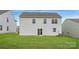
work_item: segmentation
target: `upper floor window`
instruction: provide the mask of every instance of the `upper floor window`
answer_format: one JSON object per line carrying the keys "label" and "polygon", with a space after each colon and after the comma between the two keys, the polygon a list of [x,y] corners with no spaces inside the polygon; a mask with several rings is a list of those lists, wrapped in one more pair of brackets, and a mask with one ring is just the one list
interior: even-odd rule
{"label": "upper floor window", "polygon": [[0,29],[2,32],[2,25],[0,25]]}
{"label": "upper floor window", "polygon": [[7,18],[7,22],[9,22],[8,16]]}
{"label": "upper floor window", "polygon": [[57,24],[57,19],[55,19],[55,24]]}
{"label": "upper floor window", "polygon": [[53,32],[56,32],[56,28],[53,28]]}
{"label": "upper floor window", "polygon": [[44,24],[48,23],[47,22],[47,19],[44,19]]}
{"label": "upper floor window", "polygon": [[52,19],[52,24],[57,24],[57,19]]}
{"label": "upper floor window", "polygon": [[52,24],[54,24],[54,19],[52,19]]}
{"label": "upper floor window", "polygon": [[36,23],[35,19],[32,19],[32,23],[35,24]]}

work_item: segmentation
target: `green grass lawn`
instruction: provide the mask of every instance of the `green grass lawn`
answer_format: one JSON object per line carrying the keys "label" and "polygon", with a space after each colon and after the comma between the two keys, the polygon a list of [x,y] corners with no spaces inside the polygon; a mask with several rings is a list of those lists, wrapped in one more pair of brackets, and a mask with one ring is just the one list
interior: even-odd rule
{"label": "green grass lawn", "polygon": [[58,49],[68,48],[72,48],[70,49],[75,48],[73,49],[79,48],[79,38],[75,38],[64,36],[20,36],[17,34],[0,34],[0,48],[5,49],[3,48],[7,49],[11,48],[9,49],[13,49],[17,48],[15,49],[20,48],[26,48],[31,49],[29,48],[36,49],[34,48],[41,49],[50,49],[54,48],[55,49],[60,48]]}

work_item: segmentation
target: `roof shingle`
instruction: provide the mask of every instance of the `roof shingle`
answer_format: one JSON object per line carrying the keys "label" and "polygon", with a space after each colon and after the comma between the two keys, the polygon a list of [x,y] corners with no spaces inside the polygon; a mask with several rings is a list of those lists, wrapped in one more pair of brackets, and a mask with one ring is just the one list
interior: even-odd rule
{"label": "roof shingle", "polygon": [[8,11],[10,10],[0,10],[0,15]]}
{"label": "roof shingle", "polygon": [[19,16],[22,18],[60,18],[62,17],[58,14],[56,13],[52,13],[42,12],[44,13],[40,12],[24,12]]}
{"label": "roof shingle", "polygon": [[66,19],[68,20],[75,21],[73,22],[79,23],[79,19]]}

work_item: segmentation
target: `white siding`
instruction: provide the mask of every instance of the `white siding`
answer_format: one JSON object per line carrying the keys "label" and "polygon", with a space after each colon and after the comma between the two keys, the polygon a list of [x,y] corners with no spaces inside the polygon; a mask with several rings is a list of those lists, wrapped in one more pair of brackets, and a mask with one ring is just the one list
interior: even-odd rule
{"label": "white siding", "polygon": [[[56,24],[52,24],[51,20],[52,22],[52,18],[45,18],[47,19],[47,23],[45,25],[44,22],[44,18],[35,18],[36,19],[36,23],[34,24],[33,25],[32,20],[33,18],[21,18],[20,21],[20,35],[37,35],[38,32],[37,31],[38,28],[42,28],[43,29],[43,33],[42,31],[43,35],[59,35],[57,34],[61,33],[61,21],[62,20],[58,19],[58,23]],[[53,32],[53,28],[56,28],[57,31],[55,32]]]}
{"label": "white siding", "polygon": [[[63,29],[63,34],[66,35],[79,38],[79,23],[74,22],[70,20],[66,20],[63,24],[63,28],[62,31]],[[69,33],[68,34],[68,32],[69,32]]]}
{"label": "white siding", "polygon": [[[16,32],[16,26],[17,28],[16,23],[17,22],[15,22],[13,17],[10,13],[10,11],[9,11],[5,13],[0,15],[0,25],[2,25],[2,31],[0,31],[0,33],[11,33]],[[9,31],[7,31],[7,26],[9,26]],[[7,21],[7,16],[9,21],[8,23]]]}

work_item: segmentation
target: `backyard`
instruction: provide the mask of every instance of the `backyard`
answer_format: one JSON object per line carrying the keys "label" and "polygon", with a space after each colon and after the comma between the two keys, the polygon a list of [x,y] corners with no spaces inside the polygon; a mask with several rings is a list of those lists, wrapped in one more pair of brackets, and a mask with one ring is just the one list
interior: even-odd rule
{"label": "backyard", "polygon": [[74,38],[66,36],[20,36],[17,34],[0,34],[0,49],[66,49],[64,48],[69,49],[69,48],[72,49],[74,48],[75,49],[79,48],[79,38]]}

